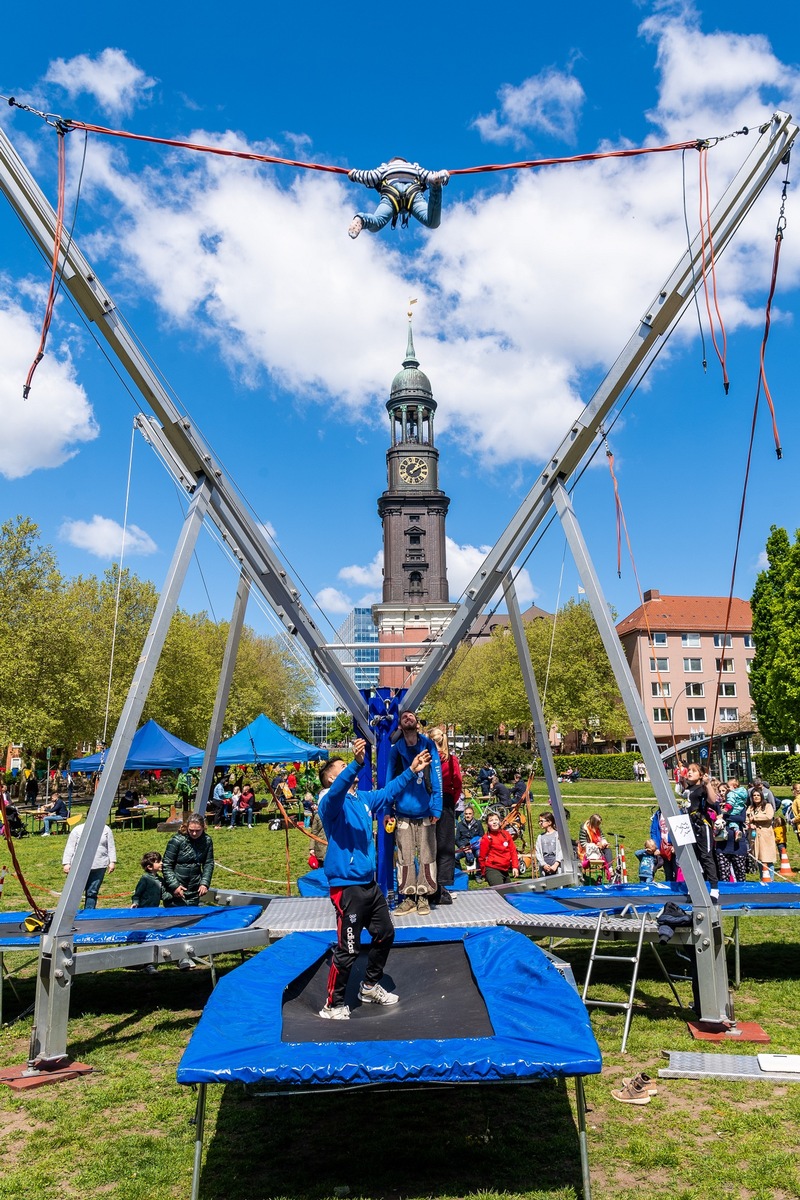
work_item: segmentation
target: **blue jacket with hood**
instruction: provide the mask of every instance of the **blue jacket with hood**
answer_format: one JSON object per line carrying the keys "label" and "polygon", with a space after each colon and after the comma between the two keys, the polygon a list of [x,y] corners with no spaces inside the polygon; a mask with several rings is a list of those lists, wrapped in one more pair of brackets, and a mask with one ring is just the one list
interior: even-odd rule
{"label": "blue jacket with hood", "polygon": [[328,843],[324,864],[325,875],[331,887],[369,884],[375,881],[376,861],[375,841],[373,834],[373,815],[393,801],[415,777],[409,768],[380,790],[351,793],[351,788],[357,777],[360,767],[354,759],[336,778],[324,796],[319,800],[318,811]]}
{"label": "blue jacket with hood", "polygon": [[411,774],[395,802],[395,810],[398,817],[417,820],[427,817],[439,818],[442,813],[442,784],[441,763],[437,747],[429,737],[419,732],[414,746],[408,746],[402,736],[391,748],[387,768],[387,780],[402,776],[418,753],[426,750],[431,754],[431,762],[429,773],[431,791],[429,792],[424,779]]}

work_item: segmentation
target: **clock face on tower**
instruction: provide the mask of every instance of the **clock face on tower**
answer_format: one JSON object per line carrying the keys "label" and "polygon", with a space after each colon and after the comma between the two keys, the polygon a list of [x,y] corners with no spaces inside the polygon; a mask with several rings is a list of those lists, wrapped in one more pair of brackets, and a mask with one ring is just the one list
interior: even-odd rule
{"label": "clock face on tower", "polygon": [[429,470],[428,462],[424,458],[417,456],[409,456],[401,460],[399,466],[399,476],[404,483],[411,485],[415,485],[423,483],[428,476]]}

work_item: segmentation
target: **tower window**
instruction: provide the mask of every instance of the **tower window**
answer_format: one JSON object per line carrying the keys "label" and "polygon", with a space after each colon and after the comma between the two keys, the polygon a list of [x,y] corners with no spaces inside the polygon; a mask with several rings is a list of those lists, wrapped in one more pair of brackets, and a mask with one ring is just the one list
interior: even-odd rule
{"label": "tower window", "polygon": [[410,545],[415,546],[421,545],[421,535],[417,534],[411,534],[409,537],[409,541]]}
{"label": "tower window", "polygon": [[422,594],[422,574],[417,571],[412,571],[409,576],[409,591],[413,593]]}

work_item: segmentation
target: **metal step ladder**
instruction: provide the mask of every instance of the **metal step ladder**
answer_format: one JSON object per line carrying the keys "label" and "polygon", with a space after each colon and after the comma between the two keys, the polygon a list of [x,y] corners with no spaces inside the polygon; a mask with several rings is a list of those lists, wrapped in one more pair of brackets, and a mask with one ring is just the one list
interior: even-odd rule
{"label": "metal step ladder", "polygon": [[[586,1007],[603,1007],[624,1010],[626,1014],[621,1048],[621,1052],[625,1052],[632,1017],[635,991],[637,984],[648,913],[644,912],[640,914],[632,904],[621,911],[623,917],[628,913],[640,919],[636,951],[634,955],[598,954],[599,941],[604,929],[604,922],[609,919],[609,914],[603,909],[598,917],[581,999]],[[632,965],[632,975],[627,1001],[612,1001],[588,998],[588,994],[594,964],[599,961],[625,963]],[[662,972],[680,1008],[684,1007],[655,945],[650,944]]]}

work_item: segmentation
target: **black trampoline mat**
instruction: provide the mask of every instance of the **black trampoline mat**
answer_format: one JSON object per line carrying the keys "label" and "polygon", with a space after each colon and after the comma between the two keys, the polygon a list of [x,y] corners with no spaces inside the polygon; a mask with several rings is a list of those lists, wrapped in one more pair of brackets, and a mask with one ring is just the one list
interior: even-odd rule
{"label": "black trampoline mat", "polygon": [[367,950],[362,950],[349,979],[345,1000],[351,1011],[350,1021],[333,1021],[320,1018],[318,1012],[325,1004],[331,953],[327,954],[285,988],[282,1009],[282,1042],[287,1043],[476,1038],[492,1037],[494,1032],[484,1000],[475,980],[462,942],[396,945],[390,954],[381,986],[400,995],[399,1003],[392,1006],[361,1004],[357,993],[367,965]]}

